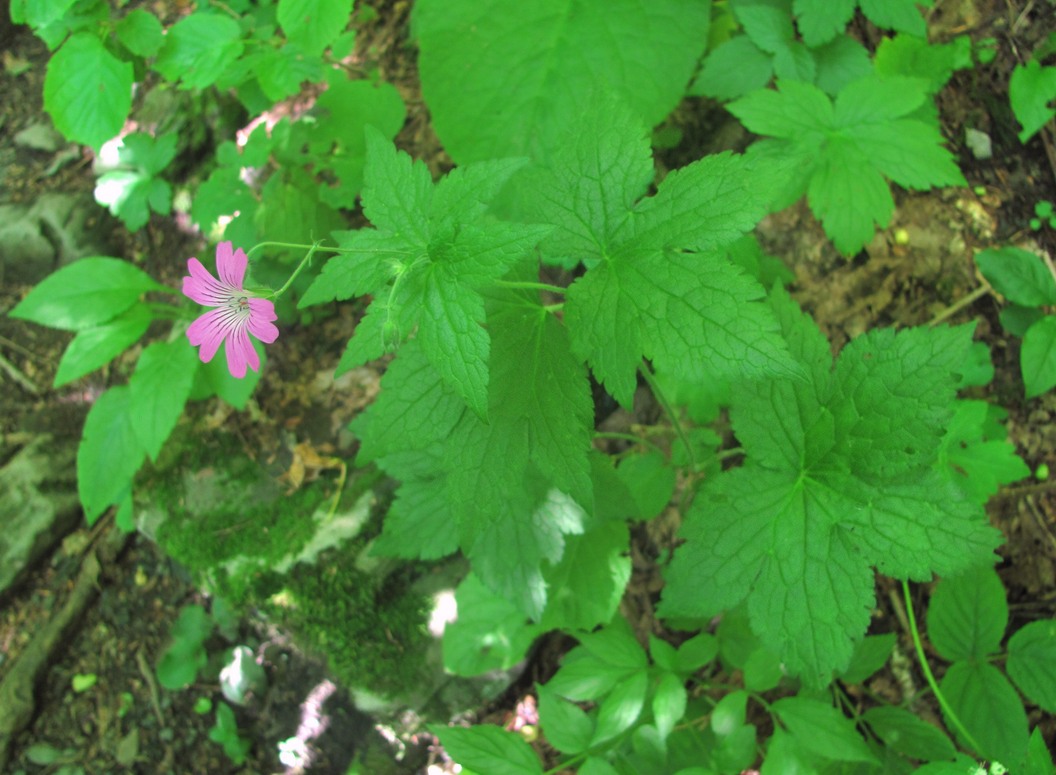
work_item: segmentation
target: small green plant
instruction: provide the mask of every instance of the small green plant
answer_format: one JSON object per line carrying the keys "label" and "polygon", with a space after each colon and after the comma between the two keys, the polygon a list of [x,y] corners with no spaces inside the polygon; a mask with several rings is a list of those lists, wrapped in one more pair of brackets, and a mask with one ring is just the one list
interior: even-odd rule
{"label": "small green plant", "polygon": [[1045,67],[1035,58],[1022,65],[1017,65],[1013,71],[1009,84],[1009,98],[1014,115],[1022,127],[1018,135],[1021,142],[1026,143],[1047,123],[1056,115],[1056,111],[1048,106],[1056,97],[1056,67]]}
{"label": "small green plant", "polygon": [[1032,230],[1037,231],[1046,225],[1051,229],[1056,229],[1056,211],[1052,202],[1043,200],[1036,203],[1034,207],[1035,217],[1029,221]]}
{"label": "small green plant", "polygon": [[209,732],[209,739],[221,745],[226,756],[236,765],[240,765],[244,763],[252,746],[251,742],[240,735],[235,714],[232,708],[225,703],[219,703],[216,707],[216,715],[215,724]]}
{"label": "small green plant", "polygon": [[150,210],[165,216],[171,212],[172,190],[170,183],[157,176],[170,164],[176,154],[178,137],[173,132],[156,138],[144,133],[135,133],[124,136],[112,154],[117,157],[106,165],[95,187],[95,198],[98,203],[108,207],[111,213],[121,219],[130,231],[136,231],[148,222]]}
{"label": "small green plant", "polygon": [[165,688],[171,690],[183,689],[195,681],[200,670],[205,667],[208,657],[204,644],[212,633],[214,626],[212,619],[202,606],[192,605],[183,608],[172,628],[171,641],[159,659],[156,670],[159,682]]}
{"label": "small green plant", "polygon": [[991,285],[1011,303],[1001,311],[1000,319],[1007,331],[1023,339],[1020,355],[1021,371],[1027,398],[1036,397],[1056,386],[1056,314],[1045,314],[1045,308],[1056,305],[1056,276],[1051,263],[1028,251],[1012,247],[984,250],[976,255],[976,262],[981,272]]}

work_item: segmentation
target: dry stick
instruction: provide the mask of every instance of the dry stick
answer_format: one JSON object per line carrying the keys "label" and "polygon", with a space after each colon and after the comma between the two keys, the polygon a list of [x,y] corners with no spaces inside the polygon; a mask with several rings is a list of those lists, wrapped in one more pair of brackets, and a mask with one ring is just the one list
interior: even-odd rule
{"label": "dry stick", "polygon": [[991,292],[992,290],[989,284],[984,284],[960,299],[934,317],[928,322],[928,326],[933,326],[937,325]]}
{"label": "dry stick", "polygon": [[26,390],[35,396],[41,393],[40,388],[5,358],[0,353],[0,367],[13,379]]}

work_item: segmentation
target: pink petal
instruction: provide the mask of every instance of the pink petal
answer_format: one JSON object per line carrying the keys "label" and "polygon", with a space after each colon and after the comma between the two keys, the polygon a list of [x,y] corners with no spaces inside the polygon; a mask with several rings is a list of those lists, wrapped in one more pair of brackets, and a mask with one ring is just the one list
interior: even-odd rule
{"label": "pink petal", "polygon": [[246,255],[241,248],[232,252],[232,243],[229,241],[218,244],[216,251],[216,259],[218,274],[222,281],[236,288],[242,289],[248,260]]}
{"label": "pink petal", "polygon": [[227,301],[231,296],[231,290],[220,284],[196,258],[189,258],[188,263],[188,269],[191,275],[183,277],[183,294],[197,303],[208,306],[217,306]]}
{"label": "pink petal", "polygon": [[273,303],[269,300],[257,298],[249,298],[248,302],[250,309],[250,316],[248,322],[248,330],[255,337],[265,343],[272,343],[278,338],[279,330],[270,322],[277,319]]}
{"label": "pink petal", "polygon": [[225,348],[229,370],[232,376],[240,379],[245,377],[247,372],[247,363],[255,371],[259,371],[259,358],[244,328],[238,328],[227,338]]}
{"label": "pink petal", "polygon": [[224,338],[231,335],[233,327],[227,309],[219,308],[204,313],[189,326],[187,330],[188,339],[192,345],[201,346],[199,356],[202,362],[209,362],[214,356]]}

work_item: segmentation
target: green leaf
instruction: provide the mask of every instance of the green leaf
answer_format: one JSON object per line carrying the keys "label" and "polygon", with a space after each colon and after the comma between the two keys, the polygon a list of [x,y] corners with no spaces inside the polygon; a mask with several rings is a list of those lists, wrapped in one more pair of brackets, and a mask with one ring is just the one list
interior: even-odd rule
{"label": "green leaf", "polygon": [[130,488],[134,477],[145,457],[145,452],[139,443],[132,425],[129,387],[111,387],[97,399],[88,414],[77,454],[77,475],[78,491],[88,524],[92,525],[106,508],[121,501]]}
{"label": "green leaf", "polygon": [[589,630],[598,625],[609,623],[616,612],[631,575],[631,562],[627,554],[629,536],[626,524],[621,522],[607,522],[590,527],[583,535],[571,535],[566,540],[564,551],[558,564],[544,569],[543,575],[550,590],[546,608],[540,623],[546,629]]}
{"label": "green leaf", "polygon": [[173,623],[170,643],[160,657],[157,667],[158,682],[165,688],[173,691],[181,689],[195,681],[198,671],[206,665],[207,655],[203,646],[213,629],[213,623],[204,609],[198,605],[189,605],[182,608],[176,622]]}
{"label": "green leaf", "polygon": [[[954,662],[940,682],[940,688],[954,712],[981,748],[974,752],[979,756],[1000,761],[1015,773],[1025,759],[1028,742],[1028,721],[1021,700],[1004,675],[990,664],[973,661]],[[967,745],[966,740],[960,742]]]}
{"label": "green leaf", "polygon": [[137,341],[146,331],[153,319],[149,308],[144,305],[137,305],[112,320],[97,327],[81,330],[70,343],[64,353],[55,376],[54,387],[59,387],[83,376],[106,364]]}
{"label": "green leaf", "polygon": [[539,718],[546,740],[564,754],[573,755],[586,751],[590,746],[594,731],[594,721],[582,709],[551,691],[548,686],[536,684],[536,688],[539,699]]}
{"label": "green leaf", "polygon": [[168,342],[158,342],[150,345],[141,354],[129,383],[131,395],[130,407],[135,431],[139,442],[152,460],[156,461],[162,447],[179,419],[191,390],[197,366],[196,352],[184,340]]}
{"label": "green leaf", "polygon": [[707,96],[722,100],[731,100],[768,85],[773,75],[773,58],[759,47],[747,36],[735,36],[720,45],[706,57],[700,74],[690,89],[690,94]]}
{"label": "green leaf", "polygon": [[506,670],[524,658],[533,641],[546,630],[538,625],[530,625],[517,606],[486,588],[472,572],[459,585],[456,595],[458,618],[445,628],[443,638],[443,667],[458,676],[470,677],[483,674],[493,670]]}
{"label": "green leaf", "polygon": [[1031,735],[1028,747],[1027,756],[1023,771],[1024,775],[1056,775],[1056,766],[1054,766],[1052,755],[1047,746],[1040,727],[1036,727]]}
{"label": "green leaf", "polygon": [[847,683],[862,683],[882,668],[890,657],[896,641],[895,634],[886,634],[882,635],[868,635],[858,643],[848,667],[841,676],[842,680]]}
{"label": "green leaf", "polygon": [[209,363],[200,363],[191,397],[196,400],[214,395],[218,396],[237,410],[244,410],[263,373],[266,360],[266,352],[260,343],[251,339],[251,343],[256,350],[261,362],[261,371],[248,370],[246,376],[240,379],[231,375],[224,356],[219,353]]}
{"label": "green leaf", "polygon": [[[437,131],[445,148],[458,163],[518,155],[546,158],[581,115],[583,103],[599,90],[599,83],[629,103],[646,126],[658,124],[678,102],[694,70],[707,37],[710,10],[704,4],[687,5],[676,0],[656,0],[645,4],[630,0],[618,0],[601,5],[583,0],[549,0],[511,5],[497,0],[424,0],[415,4],[413,22],[419,45],[419,64],[423,90]],[[510,62],[532,63],[515,80],[508,77]]]}
{"label": "green leaf", "polygon": [[1049,107],[1049,103],[1056,98],[1056,67],[1042,67],[1037,60],[1032,60],[1023,65],[1017,65],[1014,69],[1009,82],[1009,99],[1014,114],[1023,128],[1018,135],[1021,143],[1025,143],[1056,115],[1056,110]]}
{"label": "green leaf", "polygon": [[840,761],[876,762],[876,758],[854,727],[854,723],[832,706],[822,702],[802,697],[787,697],[773,703],[771,709],[802,748],[824,758]]}
{"label": "green leaf", "polygon": [[809,203],[837,248],[847,256],[856,252],[870,240],[876,227],[887,227],[895,206],[884,176],[904,186],[921,189],[937,185],[964,184],[964,180],[948,151],[941,147],[942,137],[935,126],[909,117],[926,99],[926,81],[910,78],[868,76],[845,85],[833,102],[822,90],[809,84],[792,81],[781,82],[779,91],[755,91],[730,104],[729,108],[751,131],[781,139],[773,142],[772,153],[803,165],[807,175]]}
{"label": "green leaf", "polygon": [[733,394],[732,425],[746,452],[746,464],[712,478],[698,495],[682,527],[683,543],[667,572],[661,616],[707,618],[747,600],[753,630],[779,654],[788,670],[819,686],[848,665],[856,641],[865,633],[874,599],[873,567],[900,578],[927,579],[934,572],[948,574],[989,560],[999,537],[978,507],[932,468],[955,396],[958,360],[966,358],[971,344],[967,329],[919,329],[871,332],[847,345],[832,370],[828,343],[781,289],[774,289],[772,305],[806,377],[800,381],[762,381],[743,385]]}
{"label": "green leaf", "polygon": [[599,707],[597,725],[591,743],[593,747],[619,736],[633,725],[640,715],[645,702],[648,689],[648,674],[640,672],[629,676],[613,688],[602,701]]}
{"label": "green leaf", "polygon": [[[714,249],[731,242],[752,227],[764,210],[765,193],[741,157],[723,155],[707,157],[668,175],[655,196],[643,199],[619,218],[598,215],[616,208],[606,203],[634,201],[638,176],[624,174],[590,177],[595,166],[622,167],[624,158],[640,159],[644,139],[640,126],[623,110],[613,106],[611,114],[595,116],[569,141],[575,152],[556,159],[548,176],[540,176],[532,182],[540,199],[539,220],[556,223],[564,244],[576,243],[583,253],[575,257],[592,267],[568,289],[565,311],[575,353],[589,362],[596,376],[622,405],[629,406],[642,356],[652,359],[658,370],[696,381],[711,375],[759,375],[790,370],[790,365],[764,306],[751,303],[764,295],[761,287]],[[608,122],[604,147],[596,148],[590,122]],[[583,179],[566,198],[563,184],[576,176]],[[617,129],[626,139],[617,142]]]}
{"label": "green leaf", "polygon": [[684,642],[678,649],[675,668],[675,672],[688,675],[714,660],[718,654],[718,642],[714,635],[707,633],[700,633]]}
{"label": "green leaf", "polygon": [[866,711],[862,718],[885,745],[911,758],[926,761],[931,761],[954,758],[956,750],[948,737],[937,728],[905,709],[893,706],[879,706]]}
{"label": "green leaf", "polygon": [[1027,398],[1033,398],[1046,392],[1056,385],[1056,315],[1047,315],[1030,326],[1024,335],[1020,354],[1022,374]]}
{"label": "green leaf", "polygon": [[791,0],[731,0],[730,7],[736,19],[752,42],[764,51],[773,54],[786,47],[795,37],[791,14]]}
{"label": "green leaf", "polygon": [[955,414],[950,422],[939,457],[938,465],[950,471],[952,479],[973,501],[983,504],[1003,486],[1020,480],[1030,475],[1030,470],[1016,453],[1014,445],[1008,440],[1006,431],[997,418],[1003,417],[1003,411],[982,401],[963,400],[957,403]]}
{"label": "green leaf", "polygon": [[891,29],[919,37],[926,37],[926,24],[918,6],[931,7],[933,0],[859,0],[862,11],[868,19],[879,27],[887,29]]}
{"label": "green leaf", "polygon": [[644,674],[648,668],[648,659],[625,621],[620,616],[612,624],[592,633],[579,635],[580,645],[566,655],[560,668],[547,685],[556,694],[575,701],[592,701],[604,696],[620,683],[637,674]]}
{"label": "green leaf", "polygon": [[155,15],[145,10],[137,8],[133,10],[115,24],[115,30],[118,40],[132,53],[145,58],[155,56],[162,46],[164,41],[162,25]]}
{"label": "green leaf", "polygon": [[85,330],[111,320],[134,304],[142,293],[151,290],[165,290],[147,275],[127,262],[111,258],[89,257],[56,271],[39,284],[9,313],[11,317],[27,320],[51,327],[69,330]]}
{"label": "green leaf", "polygon": [[1038,307],[1056,304],[1056,280],[1038,255],[1014,246],[983,250],[976,254],[975,259],[980,271],[996,290],[1013,303],[1029,307]]}
{"label": "green leaf", "polygon": [[808,46],[818,46],[831,40],[842,32],[852,18],[857,4],[857,0],[792,0],[798,29]]}
{"label": "green leaf", "polygon": [[352,0],[279,0],[277,11],[277,19],[289,39],[303,48],[306,54],[313,56],[318,55],[342,33],[349,22],[352,9]]}
{"label": "green leaf", "polygon": [[970,40],[966,37],[961,37],[948,44],[937,44],[912,34],[899,34],[893,37],[882,39],[876,51],[875,64],[876,72],[883,76],[901,75],[928,79],[930,92],[936,93],[945,85],[955,70],[971,67]]}
{"label": "green leaf", "polygon": [[544,769],[535,754],[522,737],[496,726],[480,725],[470,728],[446,727],[431,724],[429,730],[438,737],[446,752],[459,764],[474,771],[491,775],[541,775]]}
{"label": "green leaf", "polygon": [[865,47],[852,37],[841,35],[811,51],[816,65],[816,76],[814,80],[817,86],[828,95],[836,95],[850,83],[872,73],[873,64]]}
{"label": "green leaf", "polygon": [[671,673],[664,672],[655,689],[652,701],[652,710],[654,721],[662,739],[666,739],[671,733],[676,723],[681,720],[685,713],[687,701],[687,693],[682,679]]}
{"label": "green leaf", "polygon": [[119,133],[131,109],[133,70],[131,63],[121,61],[111,54],[94,34],[85,32],[72,35],[48,62],[44,86],[44,107],[51,116],[57,129],[69,139],[90,146],[96,151],[107,141]]}
{"label": "green leaf", "polygon": [[1049,713],[1056,713],[1056,621],[1049,619],[1029,623],[1016,632],[1009,640],[1006,668],[1009,675],[1021,691],[1033,702]]}
{"label": "green leaf", "polygon": [[202,11],[185,17],[168,29],[163,46],[154,63],[154,68],[172,83],[178,82],[183,89],[204,89],[217,81],[242,53],[241,30],[238,22],[225,14]]}

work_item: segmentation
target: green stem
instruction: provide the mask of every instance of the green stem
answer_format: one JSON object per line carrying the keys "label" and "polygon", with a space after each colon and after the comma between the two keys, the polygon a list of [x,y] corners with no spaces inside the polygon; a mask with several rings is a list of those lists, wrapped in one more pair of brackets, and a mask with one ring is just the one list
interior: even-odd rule
{"label": "green stem", "polygon": [[650,447],[652,449],[662,455],[664,453],[659,446],[647,439],[627,433],[609,432],[594,432],[594,439],[606,439],[621,440]]}
{"label": "green stem", "polygon": [[685,447],[691,470],[694,472],[698,471],[694,452],[684,429],[677,414],[645,362],[643,361],[639,367],[640,372],[670,420],[678,437]]}
{"label": "green stem", "polygon": [[528,289],[545,291],[560,295],[565,295],[566,289],[562,287],[544,283],[527,281],[516,281],[496,280],[496,286],[514,289]]}
{"label": "green stem", "polygon": [[926,657],[916,621],[911,597],[908,582],[903,580],[902,585],[907,616],[915,648],[922,671],[940,706],[948,722],[963,738],[976,753],[981,752],[981,747],[964,726],[959,718],[947,702],[936,681]]}
{"label": "green stem", "polygon": [[155,319],[164,320],[193,320],[200,314],[200,310],[192,310],[186,307],[176,307],[168,304],[150,303],[149,307],[151,314]]}
{"label": "green stem", "polygon": [[256,252],[266,247],[278,247],[292,249],[315,251],[322,251],[338,253],[352,252],[351,249],[332,247],[326,247],[317,242],[311,245],[279,242],[262,242],[253,246],[247,253],[247,258]]}
{"label": "green stem", "polygon": [[291,275],[283,286],[277,291],[270,294],[269,298],[276,299],[280,297],[291,285],[299,274],[310,261],[315,252],[320,249],[329,250],[326,248],[321,248],[319,243],[314,243],[309,249],[307,253],[298,266]]}
{"label": "green stem", "polygon": [[555,767],[544,772],[543,775],[557,775],[560,773],[568,771],[575,765],[582,761],[585,761],[588,755],[587,751],[574,756]]}
{"label": "green stem", "polygon": [[989,293],[992,291],[989,285],[983,285],[966,295],[934,317],[928,323],[929,326],[933,326],[942,322]]}

